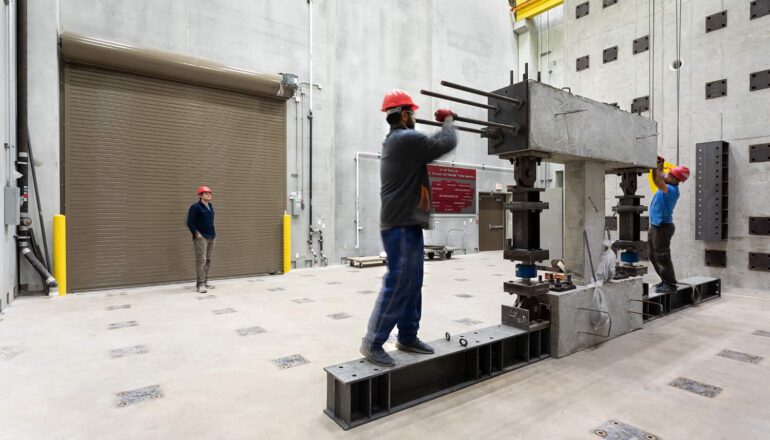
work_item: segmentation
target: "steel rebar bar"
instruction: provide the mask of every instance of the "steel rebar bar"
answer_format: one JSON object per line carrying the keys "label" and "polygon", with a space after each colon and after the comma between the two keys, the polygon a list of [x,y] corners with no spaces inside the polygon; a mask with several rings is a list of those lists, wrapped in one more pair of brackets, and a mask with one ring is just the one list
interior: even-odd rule
{"label": "steel rebar bar", "polygon": [[447,81],[441,81],[441,85],[452,88],[480,95],[499,100],[508,102],[513,103],[520,106],[522,102],[521,99],[509,97],[476,89]]}
{"label": "steel rebar bar", "polygon": [[[455,125],[454,127],[458,130],[483,135],[487,135],[486,131],[482,130],[476,129],[460,126]],[[417,118],[415,121],[419,124],[435,126],[439,127],[443,126],[443,123],[422,119]]]}
{"label": "steel rebar bar", "polygon": [[453,120],[460,122],[465,122],[480,125],[484,125],[490,127],[495,127],[503,129],[509,129],[517,133],[520,127],[516,124],[511,125],[499,123],[490,121],[479,120],[460,116],[456,116]]}
{"label": "steel rebar bar", "polygon": [[426,90],[421,90],[421,94],[441,99],[457,102],[463,104],[474,106],[494,111],[498,111],[498,107],[490,105],[454,97],[449,95],[442,94]]}

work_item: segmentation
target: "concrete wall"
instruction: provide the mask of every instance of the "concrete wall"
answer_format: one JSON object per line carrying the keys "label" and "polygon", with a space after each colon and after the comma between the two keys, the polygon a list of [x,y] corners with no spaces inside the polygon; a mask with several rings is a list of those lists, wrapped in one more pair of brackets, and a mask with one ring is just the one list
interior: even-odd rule
{"label": "concrete wall", "polygon": [[[677,57],[677,3],[673,0],[621,0],[613,6],[602,8],[602,0],[590,0],[590,14],[580,19],[575,18],[575,7],[586,0],[567,0],[563,6],[550,12],[564,16],[562,50],[558,39],[552,40],[550,51],[563,53],[563,86],[571,87],[574,93],[605,102],[619,102],[620,108],[629,111],[633,98],[651,95],[654,108],[643,115],[654,118],[659,124],[658,150],[669,162],[677,162],[677,133],[679,163],[689,166],[695,173],[695,145],[700,142],[723,140],[730,143],[729,240],[722,242],[695,241],[695,178],[681,185],[681,197],[675,213],[676,232],[672,246],[678,279],[699,275],[719,277],[732,286],[766,288],[770,282],[770,273],[748,270],[748,251],[770,252],[769,237],[748,235],[748,216],[770,216],[770,167],[768,163],[748,164],[748,145],[767,142],[770,137],[770,90],[749,92],[748,80],[751,72],[770,68],[770,16],[749,20],[749,2],[741,0],[681,0],[680,58],[685,62],[679,72],[679,93],[677,93],[677,72],[669,66]],[[724,269],[705,267],[704,249],[722,249],[727,251],[728,267]],[[727,78],[728,96],[716,99],[705,100],[705,82]],[[723,10],[728,10],[728,27],[709,33],[705,33],[705,17]],[[632,40],[650,33],[653,27],[654,50],[636,55],[632,54]],[[608,176],[606,183],[606,213],[612,215],[611,206],[616,204],[615,195],[621,194],[616,176]],[[602,50],[616,45],[620,48],[618,61],[602,64]],[[646,176],[639,182],[644,205],[650,203],[651,191]],[[575,68],[575,58],[590,55],[590,68],[578,73]],[[651,8],[655,4],[654,24]],[[545,32],[542,26],[537,29],[541,35]]]}
{"label": "concrete wall", "polygon": [[[347,256],[378,254],[381,250],[379,235],[379,161],[363,158],[360,165],[361,234],[359,250],[355,245],[355,152],[378,152],[388,128],[379,109],[384,92],[395,87],[409,90],[422,108],[417,115],[429,118],[437,107],[448,104],[419,95],[420,88],[440,89],[439,80],[446,79],[482,89],[492,89],[506,83],[517,62],[517,50],[506,0],[483,2],[397,0],[393,2],[344,2],[340,0],[317,0],[313,2],[313,83],[320,85],[313,88],[313,227],[323,231],[324,254],[332,264]],[[37,161],[47,233],[51,232],[50,218],[59,211],[59,106],[57,51],[57,30],[67,30],[90,36],[200,57],[256,71],[296,73],[301,81],[310,82],[308,1],[304,0],[208,0],[153,1],[29,0],[29,98],[30,130]],[[298,97],[287,102],[287,192],[300,194],[305,203],[299,215],[293,218],[292,253],[300,267],[312,260],[307,243],[309,197],[309,133],[310,87],[306,83]],[[426,235],[427,243],[448,242],[472,251],[478,247],[476,216],[439,218],[437,227]],[[474,135],[462,133],[459,148],[444,159],[499,166],[508,164],[486,154],[486,143]],[[512,173],[479,170],[478,191],[493,191],[496,183],[512,184]],[[469,117],[483,117],[482,111],[464,109]]]}
{"label": "concrete wall", "polygon": [[[15,3],[11,1],[10,5],[0,4],[0,143],[16,146],[14,109],[8,107],[15,105],[12,91],[15,66],[13,59],[13,51],[9,51],[8,44],[9,31],[13,32],[12,25],[9,26],[8,17],[13,17],[12,8],[15,8]],[[15,225],[7,226],[3,220],[0,236],[0,313],[15,296],[16,278]],[[12,174],[15,169],[15,148],[7,151],[4,147],[0,153],[0,181],[3,187],[15,185]],[[0,198],[5,197],[0,193]]]}

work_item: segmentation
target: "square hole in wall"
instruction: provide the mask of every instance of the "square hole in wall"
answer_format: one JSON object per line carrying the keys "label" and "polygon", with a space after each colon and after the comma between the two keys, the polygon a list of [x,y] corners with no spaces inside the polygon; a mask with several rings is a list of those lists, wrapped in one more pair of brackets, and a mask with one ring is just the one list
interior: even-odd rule
{"label": "square hole in wall", "polygon": [[750,18],[751,20],[765,16],[770,14],[770,0],[755,0],[750,3]]}
{"label": "square hole in wall", "polygon": [[590,4],[587,0],[586,2],[580,4],[576,6],[576,19],[579,19],[590,14],[589,13]]}
{"label": "square hole in wall", "polygon": [[706,33],[714,31],[725,28],[727,25],[727,12],[726,10],[711,15],[706,17],[705,21]]}
{"label": "square hole in wall", "polygon": [[755,91],[767,88],[770,88],[770,70],[764,70],[762,71],[754,72],[750,74],[750,82],[749,80],[750,87],[750,91]]}
{"label": "square hole in wall", "polygon": [[614,46],[603,50],[603,61],[605,64],[610,62],[615,61],[618,59],[618,46]]}
{"label": "square hole in wall", "polygon": [[647,36],[640,37],[634,40],[633,41],[632,50],[634,55],[640,53],[644,52],[649,50],[649,35],[645,35]]}
{"label": "square hole in wall", "polygon": [[705,93],[706,99],[712,99],[725,96],[727,95],[727,79],[722,79],[720,80],[714,81],[706,83],[705,88]]}
{"label": "square hole in wall", "polygon": [[576,59],[576,71],[581,71],[589,68],[590,65],[589,60],[589,55],[585,55],[587,56],[580,57]]}

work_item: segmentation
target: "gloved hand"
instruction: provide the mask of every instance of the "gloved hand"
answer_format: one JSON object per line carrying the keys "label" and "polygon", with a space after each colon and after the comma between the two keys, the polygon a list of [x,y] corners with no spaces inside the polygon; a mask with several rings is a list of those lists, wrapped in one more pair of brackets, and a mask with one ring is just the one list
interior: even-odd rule
{"label": "gloved hand", "polygon": [[666,161],[665,160],[662,156],[658,155],[657,157],[657,161],[658,163],[662,163]]}
{"label": "gloved hand", "polygon": [[438,109],[434,114],[436,121],[440,122],[444,122],[445,118],[450,117],[454,118],[458,115],[454,112],[448,109]]}

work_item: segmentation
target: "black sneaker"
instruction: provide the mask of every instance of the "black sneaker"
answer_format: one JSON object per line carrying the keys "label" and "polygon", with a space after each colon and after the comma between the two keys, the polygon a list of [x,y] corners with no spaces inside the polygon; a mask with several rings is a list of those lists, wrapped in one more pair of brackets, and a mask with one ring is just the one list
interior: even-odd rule
{"label": "black sneaker", "polygon": [[359,350],[366,360],[376,365],[386,367],[390,367],[395,366],[395,362],[393,358],[385,352],[382,347],[374,348],[369,347],[369,346],[363,342]]}
{"label": "black sneaker", "polygon": [[398,350],[416,353],[423,354],[434,354],[434,350],[432,347],[418,339],[414,341],[409,343],[404,343],[400,341],[396,341],[396,347]]}

